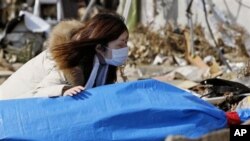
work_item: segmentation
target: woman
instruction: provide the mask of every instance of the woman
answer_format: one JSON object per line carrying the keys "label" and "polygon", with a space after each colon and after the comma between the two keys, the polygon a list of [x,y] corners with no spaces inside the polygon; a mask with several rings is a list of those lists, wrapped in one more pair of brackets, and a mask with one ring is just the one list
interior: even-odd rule
{"label": "woman", "polygon": [[0,87],[0,99],[22,98],[33,97],[50,97],[67,95],[72,96],[85,89],[112,83],[116,81],[117,74],[116,76],[117,67],[124,64],[128,56],[128,49],[127,45],[128,35],[128,30],[123,20],[119,15],[113,14],[97,14],[97,15],[85,23],[73,20],[69,21],[64,21],[55,26],[48,41],[48,48],[40,54],[26,63],[6,80]]}

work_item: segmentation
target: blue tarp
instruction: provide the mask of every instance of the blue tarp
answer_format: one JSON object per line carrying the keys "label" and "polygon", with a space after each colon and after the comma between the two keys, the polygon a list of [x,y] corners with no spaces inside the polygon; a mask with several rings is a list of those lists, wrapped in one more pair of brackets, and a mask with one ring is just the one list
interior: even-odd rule
{"label": "blue tarp", "polygon": [[242,109],[240,109],[235,112],[237,112],[239,117],[241,121],[241,122],[245,122],[250,119],[250,109],[246,108]]}
{"label": "blue tarp", "polygon": [[192,138],[197,138],[209,132],[226,127],[227,123],[225,113],[214,106],[196,97],[185,91],[171,85],[155,80],[150,79],[132,82],[122,83],[104,86],[87,90],[79,95],[74,97],[43,98],[12,100],[0,101],[0,139],[13,140],[28,140],[71,141],[106,141],[110,140],[119,141],[153,141],[162,140],[169,135],[181,135]]}

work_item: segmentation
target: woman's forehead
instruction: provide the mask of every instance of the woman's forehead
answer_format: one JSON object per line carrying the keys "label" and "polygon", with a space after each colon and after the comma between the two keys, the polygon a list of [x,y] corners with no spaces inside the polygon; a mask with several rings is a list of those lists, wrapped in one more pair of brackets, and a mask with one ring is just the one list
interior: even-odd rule
{"label": "woman's forehead", "polygon": [[129,35],[128,32],[124,31],[119,37],[118,39],[128,39]]}

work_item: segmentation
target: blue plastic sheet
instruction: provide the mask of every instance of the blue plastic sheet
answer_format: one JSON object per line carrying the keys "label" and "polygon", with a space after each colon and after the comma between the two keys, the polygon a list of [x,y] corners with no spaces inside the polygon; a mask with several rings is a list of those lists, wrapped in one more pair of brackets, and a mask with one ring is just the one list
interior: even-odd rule
{"label": "blue plastic sheet", "polygon": [[198,98],[183,90],[159,81],[152,79],[104,86],[88,90],[77,96],[73,97],[43,98],[15,100],[0,101],[0,139],[13,140],[33,140],[66,141],[70,140],[75,141],[106,141],[110,140],[119,141],[153,141],[162,140],[169,135],[181,135],[192,138],[197,138],[209,132],[226,127],[227,123],[225,113],[212,105]]}
{"label": "blue plastic sheet", "polygon": [[241,122],[244,122],[250,119],[250,109],[247,108],[243,109],[237,110],[237,112],[240,118]]}

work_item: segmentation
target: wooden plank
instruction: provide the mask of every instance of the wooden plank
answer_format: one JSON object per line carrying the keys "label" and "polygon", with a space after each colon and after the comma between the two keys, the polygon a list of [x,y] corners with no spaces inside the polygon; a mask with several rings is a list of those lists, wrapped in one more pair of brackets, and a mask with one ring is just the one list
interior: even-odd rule
{"label": "wooden plank", "polygon": [[192,55],[191,52],[190,54],[191,50],[190,36],[187,30],[186,32],[185,30],[184,34],[186,42],[186,46],[185,55],[186,60],[190,62],[188,63],[192,63],[191,64],[201,68],[209,68],[209,66],[204,62],[203,61],[200,56],[196,55]]}

